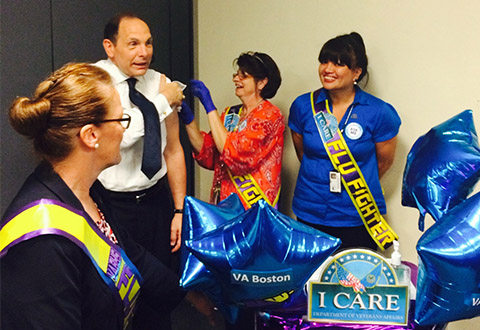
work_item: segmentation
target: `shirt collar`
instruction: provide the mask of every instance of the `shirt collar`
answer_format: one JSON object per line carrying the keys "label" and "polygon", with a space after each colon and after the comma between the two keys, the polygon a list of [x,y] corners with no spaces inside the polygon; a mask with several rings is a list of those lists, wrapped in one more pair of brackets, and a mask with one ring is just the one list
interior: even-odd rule
{"label": "shirt collar", "polygon": [[37,167],[34,172],[36,177],[40,179],[38,180],[45,186],[54,194],[55,194],[58,200],[71,206],[79,210],[83,210],[82,204],[63,180],[53,169],[51,165],[45,161],[42,161]]}
{"label": "shirt collar", "polygon": [[[128,79],[131,78],[118,68],[119,67],[110,60],[112,59],[107,59],[107,61],[108,65],[112,68],[109,71],[113,81],[114,85],[124,82]],[[143,82],[144,80],[144,76],[139,76],[135,77],[139,82]]]}
{"label": "shirt collar", "polygon": [[108,68],[108,72],[109,72],[111,77],[114,84],[115,85],[120,83],[124,81],[129,78],[129,77],[122,72],[110,59],[107,59],[106,62]]}

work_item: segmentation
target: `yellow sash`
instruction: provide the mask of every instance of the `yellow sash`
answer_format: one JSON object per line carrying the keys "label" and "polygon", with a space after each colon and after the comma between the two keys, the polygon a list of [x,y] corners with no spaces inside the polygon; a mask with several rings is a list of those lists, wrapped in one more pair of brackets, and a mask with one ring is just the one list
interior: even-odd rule
{"label": "yellow sash", "polygon": [[[276,208],[277,208],[277,204],[280,194],[280,188],[275,199],[272,204],[268,199],[252,175],[248,174],[238,176],[234,176],[231,172],[229,168],[227,168],[227,172],[237,191],[237,193],[250,208],[261,199],[264,199],[267,203]],[[224,125],[229,132],[237,131],[238,127],[240,115],[243,107],[238,105],[237,106],[229,107],[226,111],[224,119]]]}
{"label": "yellow sash", "polygon": [[311,105],[315,122],[325,148],[335,170],[341,174],[342,183],[349,195],[367,230],[370,235],[382,251],[391,246],[393,241],[399,238],[388,224],[381,214],[373,196],[359,167],[349,149],[338,127],[335,132],[329,128],[325,117],[325,113],[331,114],[328,104],[328,100],[317,104],[315,102],[318,97],[319,90],[311,93]]}
{"label": "yellow sash", "polygon": [[120,247],[113,243],[83,216],[83,212],[76,210],[58,201],[43,199],[30,204],[7,222],[0,230],[0,258],[4,256],[12,246],[34,237],[49,234],[59,235],[68,238],[83,250],[89,257],[104,281],[113,291],[117,292],[124,305],[124,328],[126,328],[133,312],[143,279],[136,268]]}

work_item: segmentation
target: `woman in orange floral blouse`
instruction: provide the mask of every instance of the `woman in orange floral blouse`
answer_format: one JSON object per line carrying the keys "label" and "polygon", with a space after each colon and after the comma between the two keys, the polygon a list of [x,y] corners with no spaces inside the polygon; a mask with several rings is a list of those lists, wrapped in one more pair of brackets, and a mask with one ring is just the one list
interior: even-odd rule
{"label": "woman in orange floral blouse", "polygon": [[186,125],[186,129],[194,152],[194,156],[200,166],[214,171],[214,179],[211,194],[211,203],[217,203],[233,193],[237,193],[242,201],[243,205],[247,208],[262,198],[267,200],[270,205],[276,206],[280,192],[281,180],[280,176],[284,137],[284,119],[280,110],[267,100],[275,95],[281,83],[281,78],[279,70],[272,58],[266,54],[255,52],[247,52],[240,55],[234,62],[239,69],[233,75],[233,80],[235,87],[235,95],[241,100],[242,104],[226,108],[223,113],[219,115],[210,95],[209,91],[202,81],[192,80],[191,84],[193,95],[199,98],[207,113],[210,129],[210,133],[200,131],[194,119],[191,109],[184,103],[179,116]]}

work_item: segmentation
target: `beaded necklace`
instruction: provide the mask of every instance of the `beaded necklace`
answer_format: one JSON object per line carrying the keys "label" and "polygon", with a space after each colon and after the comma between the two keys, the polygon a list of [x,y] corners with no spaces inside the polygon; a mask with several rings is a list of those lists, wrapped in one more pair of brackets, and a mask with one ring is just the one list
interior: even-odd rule
{"label": "beaded necklace", "polygon": [[95,204],[100,217],[100,220],[96,221],[95,222],[100,231],[105,234],[106,237],[110,239],[113,243],[118,244],[118,241],[111,227],[106,220],[104,215],[102,211],[99,209],[97,204]]}

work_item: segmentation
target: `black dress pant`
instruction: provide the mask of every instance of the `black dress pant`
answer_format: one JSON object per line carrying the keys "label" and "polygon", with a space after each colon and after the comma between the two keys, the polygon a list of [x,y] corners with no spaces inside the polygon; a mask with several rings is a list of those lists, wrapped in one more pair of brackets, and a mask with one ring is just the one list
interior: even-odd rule
{"label": "black dress pant", "polygon": [[[161,262],[170,267],[174,264],[170,244],[170,235],[171,221],[173,217],[173,203],[166,177],[152,187],[143,191],[131,192],[108,192],[109,202],[116,221],[128,231],[134,240],[159,259]],[[158,310],[158,303],[146,294],[141,293],[138,300],[135,314],[133,318],[132,325],[132,330],[171,330],[170,310]]]}

